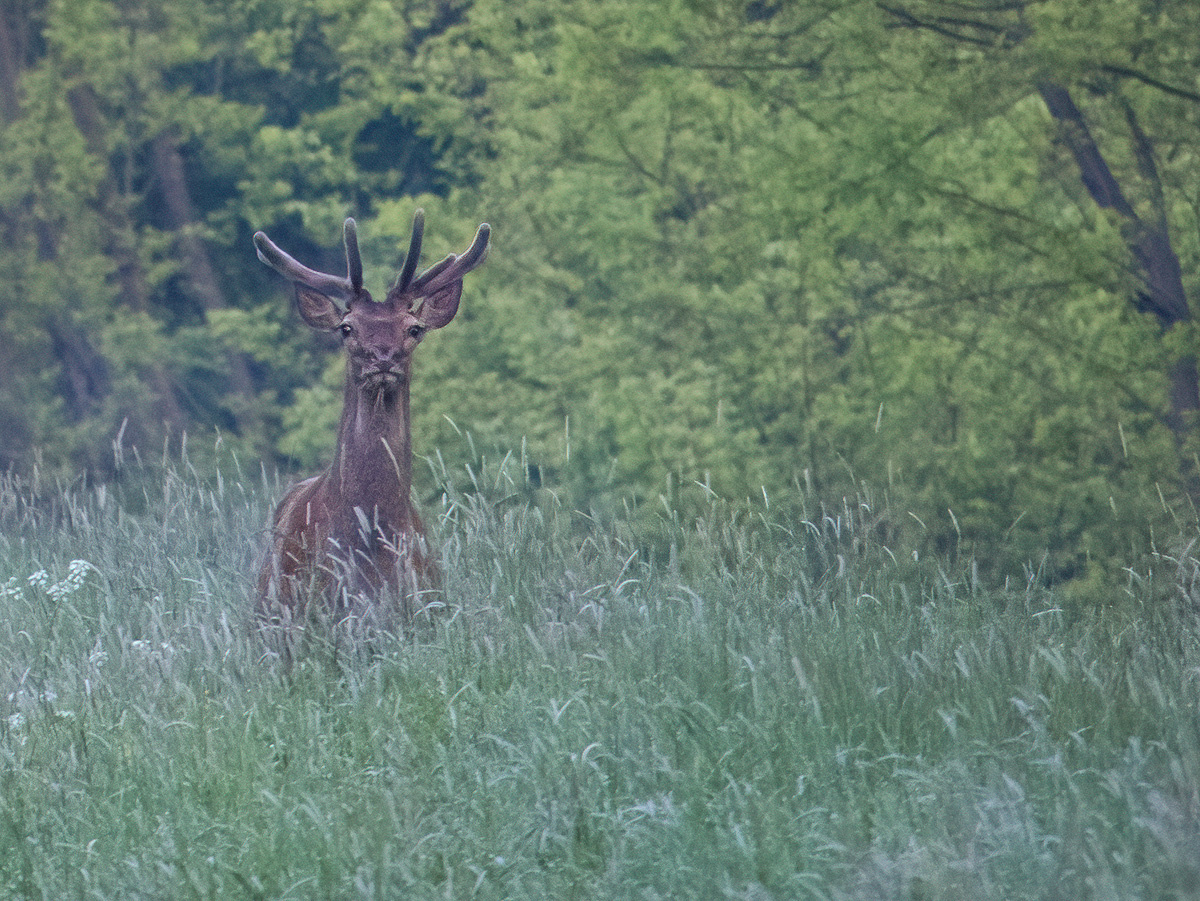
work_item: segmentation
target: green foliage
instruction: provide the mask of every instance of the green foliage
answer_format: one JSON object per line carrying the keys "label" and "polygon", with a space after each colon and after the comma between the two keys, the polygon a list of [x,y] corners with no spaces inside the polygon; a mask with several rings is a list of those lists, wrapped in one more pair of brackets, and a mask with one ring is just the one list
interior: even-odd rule
{"label": "green foliage", "polygon": [[[832,500],[869,486],[891,497],[892,530],[908,552],[974,554],[998,585],[1040,559],[1046,579],[1075,580],[1083,596],[1122,577],[1111,561],[1159,549],[1154,540],[1192,517],[1193,442],[1168,428],[1169,372],[1197,350],[1187,322],[1164,334],[1130,302],[1140,289],[1130,260],[1128,223],[1090,198],[1036,88],[1047,79],[1071,88],[1112,170],[1145,223],[1163,221],[1193,297],[1200,260],[1196,174],[1197,92],[1178,74],[1195,70],[1195,4],[1075,0],[1011,5],[841,0],[801,3],[460,2],[28,0],[3,14],[12,49],[0,76],[0,338],[0,457],[7,466],[108,472],[113,437],[145,449],[209,429],[257,460],[310,471],[327,461],[339,399],[336,354],[297,320],[285,287],[255,260],[249,235],[260,227],[311,266],[339,268],[339,223],[355,214],[373,291],[393,277],[415,205],[429,210],[428,260],[462,248],[481,219],[495,228],[489,263],[470,278],[460,316],[421,351],[413,391],[416,450],[464,464],[460,429],[486,450],[524,445],[529,462],[571,507],[603,514],[657,510],[659,496],[699,483],[723,498],[795,499],[800,485]],[[1139,121],[1155,165],[1138,154]]]}
{"label": "green foliage", "polygon": [[1122,236],[1079,192],[1076,175],[1046,173],[1051,131],[1032,79],[929,41],[919,51],[882,31],[879,10],[852,3],[774,10],[765,20],[749,21],[738,7],[678,7],[641,18],[615,1],[567,11],[531,3],[515,31],[507,13],[478,11],[434,49],[455,61],[446,77],[475,111],[463,122],[487,122],[495,161],[460,202],[489,210],[504,252],[486,278],[506,309],[535,306],[544,340],[531,347],[523,334],[503,334],[504,372],[533,375],[552,390],[555,416],[522,432],[536,458],[556,448],[562,414],[574,414],[580,433],[603,442],[611,491],[650,500],[670,478],[701,481],[728,498],[789,493],[798,481],[840,494],[862,482],[884,486],[927,527],[918,532],[899,522],[917,548],[984,550],[996,574],[1013,574],[1040,549],[1051,550],[1050,575],[1073,578],[1104,561],[1103,548],[1146,548],[1147,524],[1168,522],[1178,503],[1176,450],[1162,422],[1170,357],[1151,324],[1131,312]]}
{"label": "green foliage", "polygon": [[761,508],[740,520],[713,503],[696,519],[672,514],[598,524],[525,484],[512,467],[484,466],[467,477],[439,470],[445,493],[435,520],[447,578],[446,610],[419,622],[412,637],[356,648],[317,637],[290,671],[275,665],[248,622],[251,569],[275,485],[252,483],[226,455],[214,476],[199,477],[185,461],[163,468],[119,460],[116,484],[58,488],[6,479],[0,488],[0,887],[10,897],[656,898],[787,897],[991,899],[1085,897],[1106,885],[1116,897],[1196,898],[1200,740],[1195,558],[1157,559],[1153,569],[1131,573],[1106,615],[1066,610],[1066,599],[1029,581],[1002,592],[985,589],[969,571],[916,565],[880,542],[876,504],[866,498],[788,519]]}

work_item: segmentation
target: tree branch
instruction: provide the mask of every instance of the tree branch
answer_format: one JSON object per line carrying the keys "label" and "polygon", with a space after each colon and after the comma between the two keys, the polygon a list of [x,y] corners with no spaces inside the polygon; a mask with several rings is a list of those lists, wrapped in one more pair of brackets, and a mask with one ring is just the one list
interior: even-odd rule
{"label": "tree branch", "polygon": [[[1124,194],[1068,90],[1059,85],[1043,82],[1038,88],[1052,116],[1060,123],[1063,139],[1075,158],[1083,183],[1097,204],[1117,211],[1128,222],[1122,231],[1142,276],[1143,290],[1139,292],[1136,302],[1139,308],[1154,314],[1164,329],[1191,318],[1178,257],[1172,246],[1164,212],[1160,210],[1155,222],[1148,223],[1140,217]],[[1160,190],[1150,140],[1141,129],[1131,111],[1126,111],[1139,168],[1154,191]]]}
{"label": "tree branch", "polygon": [[1200,93],[1194,92],[1168,84],[1145,73],[1127,67],[1110,64],[1105,64],[1100,66],[1101,71],[1115,76],[1131,78],[1170,95],[1196,103],[1200,103]]}
{"label": "tree branch", "polygon": [[[880,2],[876,4],[879,9],[897,21],[890,27],[927,30],[956,41],[973,44],[984,47],[992,47],[995,43],[995,37],[999,37],[1005,32],[1003,28],[983,22],[962,19],[942,18],[927,20],[920,19],[907,10]],[[956,29],[969,29],[994,36],[993,39],[972,36]]]}
{"label": "tree branch", "polygon": [[1103,157],[1082,113],[1075,104],[1068,90],[1060,85],[1042,81],[1036,86],[1051,114],[1059,123],[1062,136],[1075,159],[1085,187],[1099,206],[1115,210],[1128,218],[1136,218],[1135,212]]}

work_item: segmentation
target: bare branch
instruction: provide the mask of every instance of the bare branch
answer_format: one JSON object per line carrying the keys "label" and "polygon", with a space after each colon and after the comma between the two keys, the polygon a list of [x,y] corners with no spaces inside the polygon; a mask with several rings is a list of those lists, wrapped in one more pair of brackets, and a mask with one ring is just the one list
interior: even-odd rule
{"label": "bare branch", "polygon": [[1170,95],[1193,102],[1200,103],[1200,93],[1193,92],[1173,85],[1168,84],[1147,74],[1127,67],[1110,64],[1105,64],[1100,67],[1101,71],[1117,76],[1131,78]]}
{"label": "bare branch", "polygon": [[[995,45],[995,39],[1004,33],[1005,29],[987,23],[962,19],[942,18],[930,20],[919,19],[908,10],[883,3],[876,3],[880,10],[893,17],[897,21],[890,27],[926,30],[957,41],[968,43],[983,47],[991,47]],[[968,29],[994,35],[993,39],[979,38],[966,33],[961,29]]]}

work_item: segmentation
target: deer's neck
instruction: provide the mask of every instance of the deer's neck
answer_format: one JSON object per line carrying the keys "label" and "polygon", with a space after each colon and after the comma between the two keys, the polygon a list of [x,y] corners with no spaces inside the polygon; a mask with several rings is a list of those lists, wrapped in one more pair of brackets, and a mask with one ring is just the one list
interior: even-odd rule
{"label": "deer's neck", "polygon": [[329,473],[330,487],[340,498],[344,509],[358,508],[384,528],[394,531],[409,531],[412,527],[411,491],[412,469],[408,380],[404,379],[391,393],[364,392],[347,383],[336,453]]}

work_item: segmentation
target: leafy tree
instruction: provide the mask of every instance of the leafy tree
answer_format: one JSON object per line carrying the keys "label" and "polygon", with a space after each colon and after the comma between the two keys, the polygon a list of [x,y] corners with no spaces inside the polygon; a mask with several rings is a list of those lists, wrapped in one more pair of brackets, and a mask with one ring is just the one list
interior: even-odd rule
{"label": "leafy tree", "polygon": [[[876,3],[833,2],[801,5],[667,4],[638,14],[616,1],[566,10],[550,3],[524,3],[517,17],[481,10],[431,48],[429,70],[444,95],[459,96],[472,137],[491,155],[479,184],[455,198],[488,209],[505,255],[487,303],[499,303],[507,389],[541,395],[542,431],[526,432],[538,453],[551,454],[566,414],[611,460],[609,486],[653,497],[673,474],[733,497],[759,493],[786,497],[798,483],[827,492],[851,491],[860,481],[886,486],[915,519],[890,523],[918,548],[974,551],[1006,573],[1049,546],[1055,576],[1077,576],[1118,548],[1143,547],[1147,524],[1162,517],[1156,483],[1174,499],[1170,417],[1163,414],[1172,349],[1125,299],[1135,291],[1122,224],[1096,210],[1074,179],[1065,179],[1036,81],[977,63],[932,33],[914,53],[912,32]],[[535,308],[537,341],[512,309]]]}
{"label": "leafy tree", "polygon": [[0,11],[0,285],[0,368],[10,377],[0,404],[3,461],[103,468],[113,435],[149,447],[184,429],[220,428],[227,441],[282,464],[309,467],[328,457],[342,368],[334,349],[298,326],[282,285],[253,258],[249,235],[259,227],[312,266],[338,268],[341,218],[356,215],[372,285],[393,277],[416,204],[429,210],[429,258],[461,249],[481,219],[495,226],[491,261],[473,278],[457,321],[421,352],[413,398],[416,445],[461,459],[476,448],[522,448],[537,475],[574,506],[602,511],[630,501],[655,516],[660,494],[677,513],[707,492],[797,506],[878,488],[890,497],[878,526],[909,552],[969,552],[1000,578],[1049,550],[1044,572],[1083,584],[1187,514],[1194,493],[1194,340],[1189,309],[1196,267],[1195,88],[1179,74],[1195,68],[1196,11],[1180,0],[941,3],[936,0],[809,0],[805,3],[596,0],[592,3],[320,0],[17,0]]}
{"label": "leafy tree", "polygon": [[254,260],[248,236],[259,226],[316,252],[348,212],[370,215],[372,198],[445,188],[436,139],[415,133],[410,107],[362,74],[396,66],[396,47],[410,46],[454,9],[440,4],[375,4],[365,17],[360,2],[178,2],[29,0],[6,6],[0,17],[0,103],[5,138],[0,153],[6,245],[0,257],[10,298],[4,305],[0,362],[13,389],[3,403],[4,462],[27,464],[36,450],[47,465],[105,470],[112,463],[107,444],[115,435],[144,448],[187,429],[221,428],[227,439],[259,452],[287,445],[285,413],[296,387],[314,381],[324,361],[302,330],[294,330],[275,283]]}
{"label": "leafy tree", "polygon": [[1124,254],[1096,255],[1094,270],[1114,281],[1124,276],[1124,284],[1112,291],[1157,325],[1162,347],[1141,353],[1132,363],[1153,362],[1167,374],[1165,401],[1152,404],[1178,446],[1183,488],[1194,502],[1200,492],[1195,459],[1197,412],[1200,407],[1190,297],[1197,287],[1183,273],[1194,271],[1197,260],[1194,144],[1200,104],[1194,81],[1179,77],[1200,63],[1192,36],[1200,22],[1200,12],[1190,3],[1060,1],[1051,3],[962,3],[922,2],[880,6],[895,26],[920,34],[927,59],[950,57],[959,80],[946,83],[946,98],[962,108],[968,92],[986,85],[1001,106],[1039,95],[1054,124],[1058,146],[1051,178],[1081,206],[1080,188],[1103,210],[1125,246]]}

